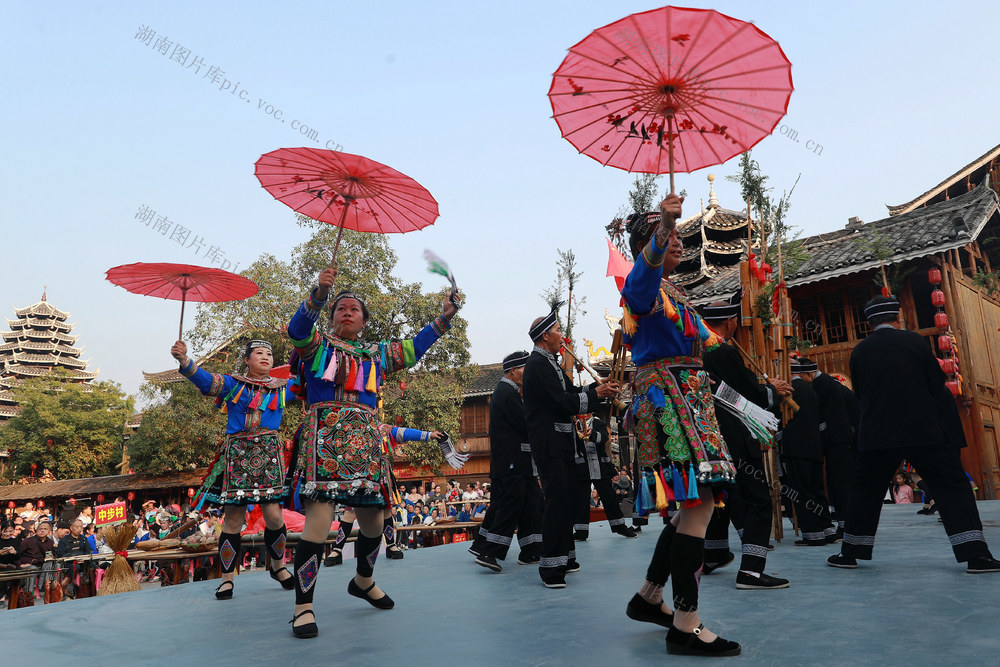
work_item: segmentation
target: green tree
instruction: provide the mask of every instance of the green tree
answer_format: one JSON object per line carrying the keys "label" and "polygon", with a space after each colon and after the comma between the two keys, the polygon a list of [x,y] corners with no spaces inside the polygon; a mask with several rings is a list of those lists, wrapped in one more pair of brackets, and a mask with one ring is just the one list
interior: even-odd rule
{"label": "green tree", "polygon": [[12,449],[12,463],[17,475],[28,475],[32,462],[38,466],[37,474],[47,468],[59,478],[78,478],[115,474],[115,464],[119,462],[125,422],[132,415],[133,399],[125,395],[118,384],[111,382],[84,384],[67,381],[65,371],[56,370],[52,375],[25,380],[23,384],[14,388],[13,392],[22,410],[0,430],[0,447]]}
{"label": "green tree", "polygon": [[580,317],[587,313],[582,307],[586,302],[586,297],[574,292],[578,281],[583,275],[582,271],[576,271],[577,265],[575,255],[572,249],[565,251],[557,249],[559,259],[556,265],[557,271],[555,280],[551,286],[540,295],[551,309],[560,301],[568,301],[566,321],[557,313],[564,336],[572,339],[573,328]]}

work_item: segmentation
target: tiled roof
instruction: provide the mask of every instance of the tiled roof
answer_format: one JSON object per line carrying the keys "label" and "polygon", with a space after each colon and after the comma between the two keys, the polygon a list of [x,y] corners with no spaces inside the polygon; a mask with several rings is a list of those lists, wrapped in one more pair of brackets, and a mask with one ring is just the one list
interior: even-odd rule
{"label": "tiled roof", "polygon": [[479,374],[468,383],[463,391],[463,398],[483,396],[491,395],[499,382],[503,375],[502,363],[479,365]]}
{"label": "tiled roof", "polygon": [[947,178],[937,185],[907,203],[894,206],[887,205],[890,215],[893,216],[910,211],[936,196],[961,180],[971,175],[978,170],[992,162],[995,158],[1000,157],[1000,145],[998,145]]}
{"label": "tiled roof", "polygon": [[[873,239],[877,231],[892,251],[892,257],[885,261],[887,265],[901,262],[964,246],[978,237],[987,222],[998,209],[998,197],[985,181],[970,192],[949,200],[877,221],[806,238],[803,247],[808,258],[794,274],[785,276],[790,288],[840,276],[879,268],[880,262],[864,243]],[[724,268],[714,279],[688,289],[690,296],[700,302],[715,297],[732,294],[739,287],[739,265]]]}

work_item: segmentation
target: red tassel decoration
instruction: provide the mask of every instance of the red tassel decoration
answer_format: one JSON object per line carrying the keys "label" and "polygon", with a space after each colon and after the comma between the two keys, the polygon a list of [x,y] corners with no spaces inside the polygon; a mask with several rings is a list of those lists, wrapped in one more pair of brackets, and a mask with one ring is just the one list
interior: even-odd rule
{"label": "red tassel decoration", "polygon": [[350,369],[348,375],[344,384],[345,388],[352,390],[356,382],[358,369],[354,359],[352,357],[350,360]]}
{"label": "red tassel decoration", "polygon": [[693,338],[698,336],[698,332],[695,328],[691,316],[690,308],[685,308],[684,315],[684,330],[683,335],[688,338]]}
{"label": "red tassel decoration", "polygon": [[277,410],[278,406],[278,397],[279,393],[274,391],[273,397],[268,407],[272,411]]}

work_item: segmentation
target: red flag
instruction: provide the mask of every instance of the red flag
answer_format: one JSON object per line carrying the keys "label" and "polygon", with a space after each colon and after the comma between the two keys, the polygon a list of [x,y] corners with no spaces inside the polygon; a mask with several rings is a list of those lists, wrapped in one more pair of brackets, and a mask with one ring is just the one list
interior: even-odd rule
{"label": "red flag", "polygon": [[625,280],[633,267],[633,263],[627,260],[613,243],[610,239],[606,239],[608,244],[609,256],[606,277],[614,277],[619,291],[623,288]]}

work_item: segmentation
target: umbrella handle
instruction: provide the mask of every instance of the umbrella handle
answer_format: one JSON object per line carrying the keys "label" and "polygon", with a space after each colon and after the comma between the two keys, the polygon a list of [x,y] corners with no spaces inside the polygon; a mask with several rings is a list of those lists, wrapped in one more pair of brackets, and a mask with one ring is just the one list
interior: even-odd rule
{"label": "umbrella handle", "polygon": [[675,190],[674,183],[674,162],[673,141],[672,136],[674,112],[669,109],[665,112],[668,134],[668,152],[669,172],[670,194],[674,194]]}
{"label": "umbrella handle", "polygon": [[183,340],[183,326],[184,312],[186,301],[186,295],[187,289],[182,289],[182,299],[179,329],[178,340]]}
{"label": "umbrella handle", "polygon": [[335,245],[331,259],[330,268],[336,270],[336,258],[339,247],[344,229],[344,223],[346,218],[348,207],[354,200],[345,197],[346,200],[338,226],[338,234],[336,238]]}

